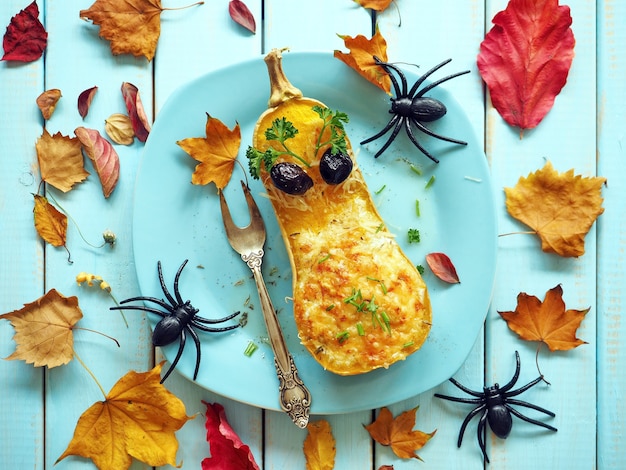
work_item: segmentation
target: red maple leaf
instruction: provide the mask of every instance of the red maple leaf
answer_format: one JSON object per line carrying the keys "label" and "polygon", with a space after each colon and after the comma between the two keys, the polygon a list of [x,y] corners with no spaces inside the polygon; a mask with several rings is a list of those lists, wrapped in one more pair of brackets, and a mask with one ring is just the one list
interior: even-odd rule
{"label": "red maple leaf", "polygon": [[12,18],[4,36],[3,41],[4,54],[1,60],[8,61],[32,62],[40,58],[47,44],[47,33],[38,18],[39,14],[39,10],[35,0],[27,8],[21,11]]}
{"label": "red maple leaf", "polygon": [[535,128],[553,106],[555,98],[565,85],[574,54],[575,39],[571,28],[572,20],[568,6],[558,4],[558,0],[510,0],[506,8],[495,15],[492,21],[494,25],[481,44],[477,62],[478,69],[490,92],[492,104],[507,123],[522,129]]}

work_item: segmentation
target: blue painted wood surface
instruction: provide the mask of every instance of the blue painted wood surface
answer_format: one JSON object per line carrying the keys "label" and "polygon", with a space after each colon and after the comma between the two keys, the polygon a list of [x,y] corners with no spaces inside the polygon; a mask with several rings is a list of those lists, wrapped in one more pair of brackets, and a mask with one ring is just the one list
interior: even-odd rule
{"label": "blue painted wood surface", "polygon": [[[626,58],[626,3],[619,0],[570,0],[577,53],[567,83],[545,120],[521,140],[493,109],[476,69],[476,53],[493,16],[507,5],[505,0],[445,0],[434,2],[398,0],[386,12],[375,16],[349,0],[295,2],[288,0],[245,0],[258,21],[257,35],[250,34],[229,19],[226,0],[162,14],[161,36],[154,62],[128,56],[113,56],[93,25],[79,19],[79,11],[90,6],[90,0],[38,0],[42,20],[50,36],[45,58],[28,64],[0,62],[0,234],[0,314],[16,310],[54,288],[66,295],[77,295],[85,317],[80,324],[117,337],[120,348],[86,331],[75,331],[75,348],[107,391],[127,370],[148,370],[155,362],[147,320],[141,315],[127,314],[129,329],[109,315],[110,298],[96,289],[76,286],[75,277],[80,270],[99,274],[111,284],[118,300],[138,294],[133,262],[130,231],[134,179],[143,145],[116,146],[122,162],[120,183],[109,200],[104,200],[95,174],[68,194],[46,188],[72,216],[87,239],[98,243],[104,229],[114,230],[119,240],[114,248],[94,249],[81,242],[75,225],[69,224],[73,264],[68,264],[66,251],[43,245],[32,226],[32,193],[38,192],[39,177],[34,144],[44,125],[34,100],[46,89],[61,88],[63,96],[46,130],[71,135],[78,124],[103,130],[104,118],[125,108],[118,89],[125,80],[138,86],[148,114],[154,119],[172,91],[187,81],[228,64],[260,56],[273,47],[289,46],[294,51],[345,49],[337,34],[371,36],[374,22],[387,40],[389,55],[395,60],[428,66],[450,56],[458,68],[473,71],[468,85],[453,91],[482,139],[491,168],[501,234],[523,228],[505,213],[503,189],[550,160],[559,172],[574,168],[577,174],[608,177],[603,191],[605,212],[586,237],[586,254],[576,259],[563,259],[541,252],[535,236],[502,236],[498,242],[498,272],[492,303],[482,332],[456,379],[474,389],[506,379],[513,373],[515,349],[522,356],[521,384],[535,378],[535,344],[523,343],[512,334],[496,312],[514,309],[517,293],[522,291],[542,298],[547,290],[561,283],[568,308],[591,308],[577,335],[589,343],[564,353],[540,352],[542,370],[552,385],[540,385],[524,394],[524,398],[556,412],[554,434],[517,420],[507,441],[487,436],[492,468],[523,469],[529,468],[598,469],[626,468],[626,339],[624,252],[626,248]],[[38,369],[18,361],[1,361],[0,366],[0,468],[50,468],[69,443],[79,415],[102,395],[77,361],[51,370]],[[458,394],[452,385],[448,383],[390,407],[394,414],[419,405],[416,428],[438,433],[419,453],[424,462],[400,461],[388,449],[372,443],[364,429],[378,410],[328,416],[338,443],[336,468],[377,469],[386,463],[396,468],[483,468],[483,461],[475,440],[476,420],[469,424],[462,448],[455,448],[459,427],[468,409],[432,399],[433,393]],[[306,433],[295,429],[283,414],[250,407],[206,391],[174,373],[166,385],[184,401],[189,415],[204,411],[200,400],[222,402],[232,425],[264,469],[306,468],[301,446]],[[176,433],[181,445],[176,458],[187,468],[196,468],[209,453],[201,416]],[[100,90],[84,123],[75,109],[79,92],[96,84]],[[0,321],[0,357],[6,357],[14,350],[13,329],[7,321]],[[3,0],[0,6],[0,28],[30,2],[22,0]],[[91,462],[71,456],[55,466],[60,469],[90,468]],[[166,0],[164,7],[181,7],[185,1]],[[136,461],[131,468],[147,468]]]}

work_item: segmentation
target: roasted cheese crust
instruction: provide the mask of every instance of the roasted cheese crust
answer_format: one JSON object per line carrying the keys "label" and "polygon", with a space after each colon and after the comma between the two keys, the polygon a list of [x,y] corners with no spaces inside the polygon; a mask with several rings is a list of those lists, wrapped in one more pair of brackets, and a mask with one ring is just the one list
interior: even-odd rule
{"label": "roasted cheese crust", "polygon": [[[294,315],[301,342],[325,369],[341,375],[359,374],[390,365],[405,358],[420,348],[428,335],[431,324],[431,308],[427,288],[416,268],[402,251],[375,208],[369,191],[355,160],[348,140],[348,149],[355,166],[347,180],[336,186],[325,183],[319,173],[319,155],[303,155],[312,165],[306,170],[315,183],[304,195],[291,196],[275,188],[266,171],[262,178],[274,208],[284,240],[288,244],[293,276]],[[311,108],[320,102],[305,98],[295,99],[299,105],[269,110],[259,119],[253,144],[259,150],[267,149],[269,143],[262,138],[264,129],[269,128],[274,119],[285,117],[299,129],[292,147],[314,149],[321,126],[319,117]]]}

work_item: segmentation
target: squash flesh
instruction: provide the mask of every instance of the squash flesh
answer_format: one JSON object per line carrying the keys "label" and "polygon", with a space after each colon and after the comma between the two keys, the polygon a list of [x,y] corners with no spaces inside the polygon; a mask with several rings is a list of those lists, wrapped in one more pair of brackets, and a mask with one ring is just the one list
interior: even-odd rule
{"label": "squash flesh", "polygon": [[[302,344],[325,369],[341,375],[361,374],[382,367],[388,367],[419,349],[430,331],[431,309],[427,288],[422,278],[386,227],[374,204],[365,181],[358,167],[347,135],[348,154],[355,164],[349,178],[338,185],[329,185],[321,178],[318,166],[324,147],[314,156],[315,147],[322,125],[321,117],[311,108],[325,105],[316,100],[299,96],[292,87],[280,84],[291,93],[287,99],[277,101],[258,119],[253,136],[253,147],[262,151],[272,146],[280,151],[279,144],[267,141],[264,134],[275,119],[285,118],[299,130],[297,135],[288,141],[289,148],[312,164],[306,171],[315,183],[304,195],[289,195],[274,187],[268,172],[262,171],[261,178],[271,201],[287,249],[292,269],[294,317]],[[281,67],[279,51],[277,57],[266,57],[274,98],[281,93],[275,93],[274,76],[284,77],[281,69],[278,73],[270,67]],[[300,163],[288,155],[278,160]]]}

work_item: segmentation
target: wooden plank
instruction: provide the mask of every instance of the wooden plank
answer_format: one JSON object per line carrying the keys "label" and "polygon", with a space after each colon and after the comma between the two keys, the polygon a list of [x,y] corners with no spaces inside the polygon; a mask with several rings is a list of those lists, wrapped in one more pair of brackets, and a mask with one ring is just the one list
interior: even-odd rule
{"label": "wooden plank", "polygon": [[[459,131],[474,132],[482,146],[484,139],[484,99],[481,80],[476,67],[476,51],[484,33],[484,1],[475,0],[464,2],[397,2],[397,9],[392,6],[378,16],[377,21],[380,31],[387,41],[388,60],[404,64],[415,64],[419,66],[415,73],[422,73],[449,57],[453,61],[443,69],[446,74],[468,69],[472,73],[442,85],[457,101],[472,123],[473,129]],[[396,404],[390,407],[394,415],[419,405],[415,428],[425,432],[437,431],[435,435],[423,449],[417,452],[426,464],[439,468],[482,468],[482,458],[475,439],[475,433],[467,433],[460,449],[456,447],[460,426],[469,409],[432,397],[435,392],[449,395],[460,396],[457,390],[450,383],[445,383],[416,397]],[[483,332],[481,332],[461,369],[454,375],[458,381],[471,387],[482,387],[484,372],[484,351]],[[397,469],[414,468],[414,462],[397,459],[389,449],[376,446],[376,468],[385,464],[392,464]],[[400,66],[411,70],[411,65]]]}
{"label": "wooden plank", "polygon": [[[112,299],[97,287],[77,286],[75,276],[82,271],[102,276],[111,285],[113,295],[121,300],[138,294],[132,259],[131,228],[132,197],[136,167],[144,145],[136,141],[132,146],[115,146],[120,157],[121,169],[119,183],[109,199],[104,199],[99,181],[89,161],[85,165],[92,176],[65,195],[52,188],[47,189],[76,222],[85,238],[92,244],[102,243],[102,231],[110,228],[118,237],[114,247],[93,248],[80,239],[77,227],[70,222],[68,233],[68,246],[71,251],[73,264],[68,263],[66,253],[62,250],[46,247],[46,288],[55,287],[65,295],[77,295],[84,316],[79,325],[114,336],[121,343],[119,348],[111,341],[85,331],[75,331],[75,351],[91,370],[106,392],[129,370],[146,371],[152,366],[152,351],[149,325],[144,315],[136,312],[127,312],[128,328],[119,313],[107,310],[114,305]],[[152,109],[152,66],[145,59],[128,56],[113,56],[108,42],[98,38],[98,27],[79,19],[79,11],[89,6],[77,0],[62,2],[48,2],[46,14],[47,26],[51,38],[46,59],[46,86],[60,88],[64,96],[48,125],[48,131],[71,136],[77,126],[92,127],[104,135],[104,120],[113,113],[127,113],[120,89],[124,81],[130,82],[139,88],[143,103],[149,116]],[[76,360],[69,365],[49,371],[47,376],[46,407],[46,462],[50,468],[69,443],[80,414],[95,402],[104,399],[93,380]],[[81,120],[76,105],[79,93],[94,85],[99,87],[86,119]],[[84,468],[84,458],[68,457],[63,463],[64,468]],[[134,464],[132,468],[145,468],[143,464]]]}
{"label": "wooden plank", "polygon": [[626,22],[626,3],[614,0],[607,0],[598,3],[598,95],[598,174],[608,177],[607,186],[603,189],[605,200],[605,212],[598,221],[598,330],[597,334],[598,404],[597,468],[618,468],[624,466],[624,448],[626,413],[624,405],[626,386],[626,348],[623,341],[626,336],[626,323],[623,318],[626,293],[624,286],[624,254],[626,242],[624,238],[624,221],[626,217],[626,193],[623,189],[626,183],[626,148],[623,143],[626,126],[626,116],[623,105],[626,101],[626,85],[623,78],[626,74],[626,60],[623,54],[623,48],[626,43],[626,33],[623,26]]}
{"label": "wooden plank", "polygon": [[[39,177],[34,143],[42,131],[43,119],[35,103],[36,98],[44,89],[44,62],[42,58],[32,63],[0,62],[0,100],[4,111],[0,117],[0,139],[4,148],[0,164],[0,230],[5,238],[0,247],[0,278],[2,282],[2,294],[0,298],[0,314],[20,309],[26,303],[32,302],[43,294],[43,251],[41,242],[33,226],[33,193],[37,192]],[[10,468],[43,469],[43,396],[44,370],[20,361],[3,361],[0,365],[0,383],[2,399],[0,403],[0,453],[4,465]],[[0,357],[6,358],[16,349],[12,338],[15,332],[8,321],[0,321]],[[4,27],[8,25],[12,17],[27,6],[23,1],[9,0],[0,4],[0,24]],[[43,21],[43,11],[39,19]]]}
{"label": "wooden plank", "polygon": [[[527,229],[506,214],[502,187],[513,187],[520,177],[542,168],[548,159],[560,173],[574,167],[576,174],[595,176],[595,4],[582,1],[570,1],[576,45],[575,57],[566,86],[556,100],[554,107],[536,129],[526,131],[522,140],[518,130],[508,127],[488,101],[486,134],[488,156],[491,163],[498,207],[500,233],[508,233]],[[516,419],[510,436],[506,441],[496,438],[488,431],[488,450],[493,466],[498,468],[563,467],[593,468],[595,461],[595,350],[592,344],[562,353],[549,353],[545,347],[539,354],[540,369],[552,386],[540,384],[518,397],[557,413],[553,420],[524,409],[523,413],[555,425],[560,431],[554,433]],[[596,335],[594,318],[597,314],[595,293],[596,285],[595,227],[586,238],[586,254],[576,259],[567,259],[541,252],[536,236],[516,235],[500,238],[498,281],[487,323],[487,359],[486,384],[505,383],[514,373],[514,350],[520,351],[522,365],[519,386],[529,382],[538,375],[534,362],[536,344],[520,341],[507,327],[496,312],[515,309],[517,293],[525,292],[543,299],[545,292],[560,283],[564,292],[564,300],[568,308],[581,309],[591,307],[591,312],[578,332],[578,336],[592,343]],[[491,28],[491,18],[508,4],[503,0],[487,2],[487,29]],[[475,426],[467,430],[473,434]]]}
{"label": "wooden plank", "polygon": [[[292,52],[319,51],[330,53],[334,50],[343,48],[343,41],[336,34],[348,34],[354,36],[361,33],[370,37],[371,27],[371,19],[369,12],[349,2],[338,2],[334,0],[328,0],[312,2],[295,2],[287,0],[265,0],[265,53],[273,48],[289,47]],[[331,423],[333,433],[338,441],[335,467],[367,469],[372,467],[372,447],[361,425],[370,421],[370,411],[330,416],[312,416],[311,420],[326,419]],[[302,446],[307,433],[294,427],[283,413],[266,412],[265,428],[266,432],[266,448],[265,469],[304,468],[305,461]]]}
{"label": "wooden plank", "polygon": [[[263,33],[261,17],[261,0],[245,2],[255,17],[258,30],[254,35],[232,21],[228,13],[228,4],[223,2],[208,2],[185,10],[164,12],[167,17],[162,23],[161,37],[158,46],[154,73],[156,118],[170,95],[177,88],[202,75],[240,61],[260,56]],[[203,401],[223,404],[229,422],[245,444],[249,446],[257,462],[262,466],[263,458],[263,413],[261,409],[238,403],[228,398],[209,392],[174,372],[167,381],[167,385],[185,404],[189,414],[197,415],[196,419],[186,424],[177,434],[181,446],[177,456],[187,465],[199,468],[201,461],[210,455],[206,437]],[[219,93],[231,93],[233,97],[233,106],[237,106],[237,90],[218,90]],[[208,107],[205,112],[213,113]]]}

